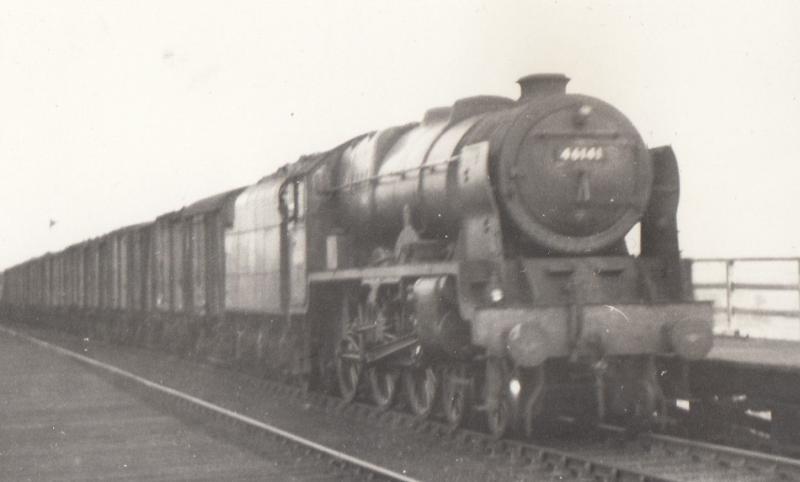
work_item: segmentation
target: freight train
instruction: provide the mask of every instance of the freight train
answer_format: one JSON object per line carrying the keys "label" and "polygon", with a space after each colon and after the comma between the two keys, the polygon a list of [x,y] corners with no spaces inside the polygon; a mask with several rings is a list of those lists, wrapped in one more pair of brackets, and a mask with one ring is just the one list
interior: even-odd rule
{"label": "freight train", "polygon": [[[469,97],[425,112],[422,121],[366,133],[325,152],[303,156],[252,185],[207,198],[143,224],[129,226],[6,270],[1,294],[5,316],[57,325],[91,337],[158,347],[336,391],[346,401],[365,396],[384,409],[403,399],[406,408],[420,417],[438,416],[457,427],[469,416],[481,418],[492,435],[502,436],[512,429],[531,434],[557,419],[649,422],[663,415],[673,399],[685,395],[685,361],[705,357],[713,344],[711,304],[693,301],[690,276],[680,258],[676,216],[679,193],[678,166],[671,147],[648,148],[631,122],[613,106],[594,97],[566,93],[568,78],[560,74],[536,74],[520,78],[521,94],[517,100],[492,96]],[[629,253],[625,237],[639,236],[639,253]]]}

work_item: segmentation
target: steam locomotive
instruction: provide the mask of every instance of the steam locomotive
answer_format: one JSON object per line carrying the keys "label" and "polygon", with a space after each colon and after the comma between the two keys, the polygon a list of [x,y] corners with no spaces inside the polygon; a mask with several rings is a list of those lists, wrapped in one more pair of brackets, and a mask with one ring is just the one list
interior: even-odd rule
{"label": "steam locomotive", "polygon": [[[427,111],[422,121],[363,134],[331,150],[305,156],[250,186],[213,196],[147,223],[128,227],[6,270],[1,299],[6,316],[44,321],[82,333],[123,342],[147,344],[304,381],[338,392],[345,401],[367,396],[381,408],[390,408],[401,394],[409,410],[421,417],[440,416],[456,426],[470,414],[483,418],[489,431],[498,437],[515,428],[529,434],[557,419],[617,419],[647,423],[665,412],[671,400],[686,392],[680,363],[707,355],[712,343],[712,306],[692,300],[689,276],[680,259],[676,217],[679,192],[678,164],[670,147],[648,149],[630,121],[614,107],[596,98],[566,93],[568,78],[559,74],[540,74],[522,77],[519,100],[480,95]],[[639,234],[640,254],[629,254],[625,237]]]}

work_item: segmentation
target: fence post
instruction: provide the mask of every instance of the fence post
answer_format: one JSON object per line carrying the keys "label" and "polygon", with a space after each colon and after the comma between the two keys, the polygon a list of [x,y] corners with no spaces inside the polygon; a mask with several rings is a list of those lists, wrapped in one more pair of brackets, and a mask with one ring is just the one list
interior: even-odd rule
{"label": "fence post", "polygon": [[733,283],[732,280],[732,271],[734,260],[730,259],[725,261],[726,294],[726,306],[727,328],[730,335],[732,328],[733,311],[732,300]]}

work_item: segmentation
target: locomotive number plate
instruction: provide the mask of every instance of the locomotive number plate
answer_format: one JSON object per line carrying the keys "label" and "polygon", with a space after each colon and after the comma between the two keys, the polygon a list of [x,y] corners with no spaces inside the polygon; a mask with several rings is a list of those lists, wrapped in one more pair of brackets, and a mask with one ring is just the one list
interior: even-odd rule
{"label": "locomotive number plate", "polygon": [[591,161],[599,161],[605,158],[604,146],[569,146],[561,149],[557,154],[557,158],[562,161],[582,161],[586,160]]}

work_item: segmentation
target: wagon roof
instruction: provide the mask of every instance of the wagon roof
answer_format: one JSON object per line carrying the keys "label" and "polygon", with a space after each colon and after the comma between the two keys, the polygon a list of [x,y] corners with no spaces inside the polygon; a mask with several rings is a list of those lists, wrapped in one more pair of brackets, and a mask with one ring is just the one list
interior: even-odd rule
{"label": "wagon roof", "polygon": [[130,225],[126,226],[116,229],[108,234],[117,234],[123,232],[131,231],[136,230],[146,227],[154,223],[151,221],[147,221],[149,222],[144,222]]}

